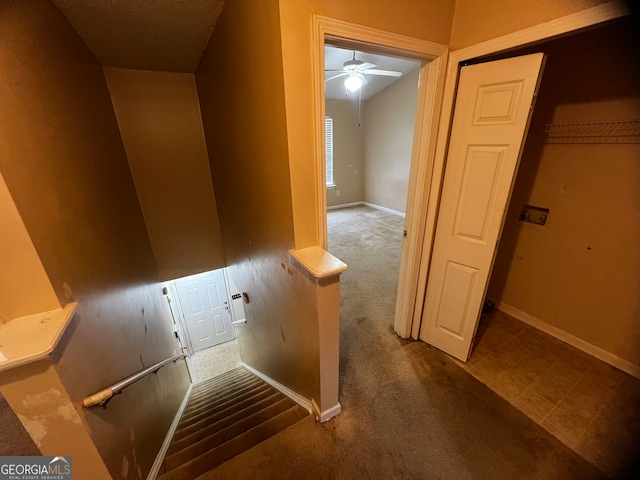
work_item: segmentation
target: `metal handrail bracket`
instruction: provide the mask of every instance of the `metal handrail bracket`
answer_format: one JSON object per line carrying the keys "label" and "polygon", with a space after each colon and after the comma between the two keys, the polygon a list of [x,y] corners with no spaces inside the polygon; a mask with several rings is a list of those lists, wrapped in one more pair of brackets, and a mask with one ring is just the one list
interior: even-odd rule
{"label": "metal handrail bracket", "polygon": [[181,354],[166,359],[134,374],[92,395],[85,397],[83,401],[83,405],[86,409],[96,405],[99,405],[105,407],[114,396],[121,393],[125,389],[151,373],[157,373],[157,371],[168,363],[175,362],[183,358],[187,355]]}

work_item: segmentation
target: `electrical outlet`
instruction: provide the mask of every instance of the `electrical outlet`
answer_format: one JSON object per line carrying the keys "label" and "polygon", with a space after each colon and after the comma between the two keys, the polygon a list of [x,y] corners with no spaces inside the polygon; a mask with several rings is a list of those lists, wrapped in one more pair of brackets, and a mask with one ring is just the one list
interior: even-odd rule
{"label": "electrical outlet", "polygon": [[562,180],[561,180],[558,192],[559,195],[568,196],[570,195],[569,190],[569,181],[568,179],[564,179]]}
{"label": "electrical outlet", "polygon": [[336,196],[340,196],[341,195],[341,191],[340,190],[336,190]]}

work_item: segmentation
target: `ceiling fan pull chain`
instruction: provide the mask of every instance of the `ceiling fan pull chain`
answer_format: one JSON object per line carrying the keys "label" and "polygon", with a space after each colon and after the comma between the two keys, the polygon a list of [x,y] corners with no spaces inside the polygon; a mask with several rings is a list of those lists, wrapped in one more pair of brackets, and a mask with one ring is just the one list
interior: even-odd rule
{"label": "ceiling fan pull chain", "polygon": [[361,103],[362,89],[359,89],[358,92],[358,127],[361,127]]}

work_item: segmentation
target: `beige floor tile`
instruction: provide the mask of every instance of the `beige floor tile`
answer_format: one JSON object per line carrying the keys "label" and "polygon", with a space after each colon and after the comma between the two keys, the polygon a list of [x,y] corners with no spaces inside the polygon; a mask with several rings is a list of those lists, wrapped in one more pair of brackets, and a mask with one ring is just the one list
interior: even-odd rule
{"label": "beige floor tile", "polygon": [[515,375],[521,378],[529,384],[531,384],[535,381],[540,378],[541,374],[537,373],[531,369],[524,362],[523,364],[522,359],[519,363],[511,367],[510,371]]}
{"label": "beige floor tile", "polygon": [[524,354],[521,358],[518,364],[532,372],[534,374],[540,376],[546,372],[555,362],[553,358],[543,355],[536,355]]}
{"label": "beige floor tile", "polygon": [[640,452],[636,445],[640,435],[640,381],[593,357],[499,311],[495,311],[483,317],[471,358],[463,367],[498,394],[597,467],[614,478],[620,475],[625,455]]}
{"label": "beige floor tile", "polygon": [[506,370],[500,366],[490,362],[487,358],[484,358],[467,370],[474,376],[484,383],[489,386],[501,376]]}
{"label": "beige floor tile", "polygon": [[580,382],[569,390],[565,396],[561,401],[574,406],[585,409],[591,412],[595,415],[599,410],[605,406],[608,398],[608,391],[603,388],[597,388],[585,387],[585,384]]}
{"label": "beige floor tile", "polygon": [[584,431],[587,425],[596,414],[593,412],[575,405],[570,402],[561,402],[545,417],[544,421],[557,425],[573,435],[576,441]]}
{"label": "beige floor tile", "polygon": [[575,369],[569,365],[560,361],[556,361],[549,369],[542,374],[540,381],[547,383],[561,390],[567,391],[579,382],[585,373]]}
{"label": "beige floor tile", "polygon": [[519,346],[514,339],[506,344],[495,352],[492,356],[493,357],[500,359],[500,361],[512,366],[518,363],[525,353]]}
{"label": "beige floor tile", "polygon": [[555,406],[565,395],[567,393],[566,390],[559,388],[552,384],[545,381],[544,377],[541,377],[533,383],[529,390],[537,394],[546,399],[550,402]]}
{"label": "beige floor tile", "polygon": [[619,388],[628,375],[616,368],[601,361],[596,361],[587,372],[587,376],[600,385],[609,388]]}
{"label": "beige floor tile", "polygon": [[[526,330],[521,332],[518,336],[519,340],[524,344],[534,347],[538,347],[545,338],[545,334],[543,332],[536,330]],[[540,353],[544,353],[538,351]]]}
{"label": "beige floor tile", "polygon": [[525,414],[538,423],[541,423],[544,417],[546,417],[555,405],[557,403],[547,399],[532,389],[528,389],[514,401],[514,405]]}
{"label": "beige floor tile", "polygon": [[565,363],[578,370],[583,372],[587,372],[597,360],[593,357],[575,348],[570,348],[565,351],[561,357],[561,360]]}
{"label": "beige floor tile", "polygon": [[491,388],[493,389],[504,398],[511,402],[514,401],[532,385],[535,380],[522,374],[519,370],[510,369],[506,371],[497,379],[492,383]]}
{"label": "beige floor tile", "polygon": [[581,436],[581,432],[569,429],[562,425],[558,425],[551,421],[547,418],[548,419],[543,420],[541,424],[542,427],[561,441],[566,445],[574,449],[576,449],[579,444]]}

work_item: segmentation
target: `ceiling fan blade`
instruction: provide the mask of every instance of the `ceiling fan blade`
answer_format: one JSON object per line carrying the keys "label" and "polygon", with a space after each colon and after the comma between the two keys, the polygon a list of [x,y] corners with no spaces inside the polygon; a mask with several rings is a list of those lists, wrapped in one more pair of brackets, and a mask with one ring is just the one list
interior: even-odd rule
{"label": "ceiling fan blade", "polygon": [[366,62],[359,65],[358,66],[358,70],[362,71],[364,70],[371,69],[377,67],[377,65],[372,63],[366,63]]}
{"label": "ceiling fan blade", "polygon": [[326,68],[325,73],[340,72],[345,72],[345,70],[343,69],[327,69]]}
{"label": "ceiling fan blade", "polygon": [[326,79],[325,78],[325,82],[326,82],[333,79],[348,75],[348,73],[347,72],[343,72]]}
{"label": "ceiling fan blade", "polygon": [[383,70],[375,69],[365,69],[367,70],[362,70],[362,73],[366,74],[375,75],[387,76],[398,77],[402,76],[402,72],[398,71]]}

